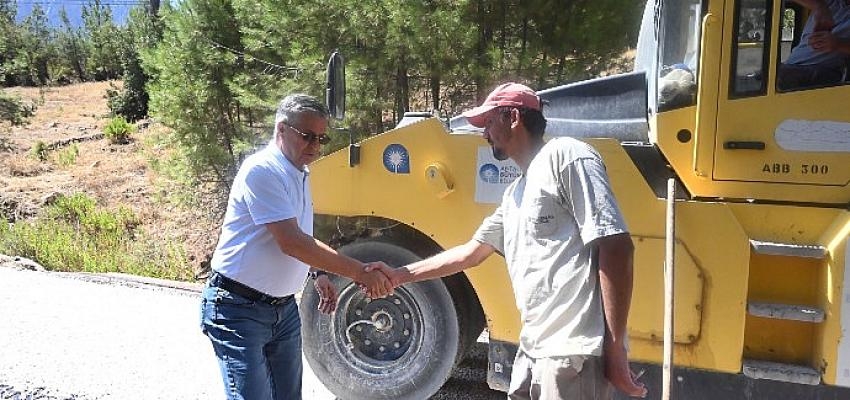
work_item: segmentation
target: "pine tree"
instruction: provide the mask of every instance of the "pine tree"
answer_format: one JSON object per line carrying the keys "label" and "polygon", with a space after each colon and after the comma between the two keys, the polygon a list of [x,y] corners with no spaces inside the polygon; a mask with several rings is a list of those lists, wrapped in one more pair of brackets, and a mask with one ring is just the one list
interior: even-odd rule
{"label": "pine tree", "polygon": [[16,51],[18,47],[18,31],[15,23],[16,11],[16,3],[12,0],[0,0],[0,82],[4,86],[11,86],[15,84],[15,79],[16,71],[14,71],[13,65],[16,58]]}
{"label": "pine tree", "polygon": [[28,85],[47,85],[50,79],[49,68],[50,63],[55,60],[55,49],[53,45],[52,35],[44,9],[39,4],[35,4],[32,9],[31,14],[24,19],[20,33],[20,48],[16,58],[16,62],[25,65],[27,73],[22,78],[22,83]]}
{"label": "pine tree", "polygon": [[129,121],[136,121],[148,116],[149,96],[146,85],[150,77],[143,71],[141,53],[152,50],[160,42],[162,34],[162,28],[159,18],[149,6],[131,8],[125,34],[129,38],[123,47],[122,59],[122,87],[119,92],[114,86],[107,93],[109,107],[113,114],[122,116]]}
{"label": "pine tree", "polygon": [[238,101],[232,88],[236,86],[234,78],[240,59],[239,54],[242,50],[240,31],[230,2],[225,0],[189,0],[181,2],[173,11],[164,7],[161,11],[165,20],[162,42],[153,52],[143,55],[145,69],[153,78],[149,86],[151,112],[173,130],[173,139],[182,149],[186,166],[193,176],[225,184],[231,175],[242,145],[247,139],[247,133],[240,122]]}
{"label": "pine tree", "polygon": [[82,16],[87,37],[87,64],[86,69],[93,79],[98,81],[118,78],[122,71],[121,61],[122,43],[125,39],[121,31],[114,23],[110,6],[104,4],[99,0],[92,0],[82,8]]}
{"label": "pine tree", "polygon": [[64,6],[60,12],[61,27],[58,31],[56,39],[59,56],[60,60],[66,65],[75,76],[78,81],[85,81],[87,77],[86,70],[86,48],[88,47],[80,29],[72,25],[69,19]]}

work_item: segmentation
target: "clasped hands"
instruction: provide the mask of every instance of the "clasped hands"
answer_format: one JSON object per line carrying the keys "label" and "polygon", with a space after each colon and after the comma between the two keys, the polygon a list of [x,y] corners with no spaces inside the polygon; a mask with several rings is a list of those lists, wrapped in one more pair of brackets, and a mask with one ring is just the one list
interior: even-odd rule
{"label": "clasped hands", "polygon": [[365,263],[363,272],[360,274],[360,278],[356,280],[359,285],[368,298],[382,298],[392,294],[395,288],[400,285],[400,279],[397,275],[396,270],[381,261]]}
{"label": "clasped hands", "polygon": [[[400,279],[395,272],[395,270],[387,265],[383,262],[371,262],[363,265],[363,270],[355,281],[369,298],[382,298],[393,293],[394,288],[400,285]],[[338,293],[335,285],[330,280],[327,275],[320,275],[314,283],[316,289],[319,295],[319,300],[318,309],[325,314],[331,314],[336,310]]]}

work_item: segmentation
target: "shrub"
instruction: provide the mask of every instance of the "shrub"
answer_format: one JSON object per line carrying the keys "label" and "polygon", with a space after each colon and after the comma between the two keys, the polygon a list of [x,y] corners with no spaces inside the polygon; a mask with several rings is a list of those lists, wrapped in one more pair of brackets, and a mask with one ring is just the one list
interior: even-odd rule
{"label": "shrub", "polygon": [[128,122],[122,115],[111,119],[108,124],[104,128],[104,134],[111,143],[118,144],[123,144],[128,143],[130,135],[135,129],[133,125]]}
{"label": "shrub", "polygon": [[39,140],[34,143],[30,150],[30,155],[34,158],[40,161],[45,161],[47,156],[47,150],[48,152],[47,144],[44,142]]}
{"label": "shrub", "polygon": [[65,149],[61,151],[57,154],[58,159],[58,163],[63,166],[68,166],[72,165],[76,163],[77,156],[79,155],[79,147],[75,142],[72,145]]}
{"label": "shrub", "polygon": [[19,98],[10,97],[0,90],[0,121],[8,121],[17,126],[26,123],[29,117],[33,116],[36,108],[35,103],[28,106],[23,104]]}

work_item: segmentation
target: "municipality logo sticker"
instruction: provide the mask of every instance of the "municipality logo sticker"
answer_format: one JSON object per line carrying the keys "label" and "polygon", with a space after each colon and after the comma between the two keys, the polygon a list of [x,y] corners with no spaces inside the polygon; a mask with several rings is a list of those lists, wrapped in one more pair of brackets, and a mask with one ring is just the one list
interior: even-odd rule
{"label": "municipality logo sticker", "polygon": [[389,172],[397,174],[410,174],[410,163],[408,150],[400,144],[390,144],[385,149],[383,153],[383,163],[385,167]]}
{"label": "municipality logo sticker", "polygon": [[498,167],[496,165],[489,163],[482,165],[479,170],[479,176],[481,180],[487,183],[495,184],[499,184],[499,175],[500,175]]}

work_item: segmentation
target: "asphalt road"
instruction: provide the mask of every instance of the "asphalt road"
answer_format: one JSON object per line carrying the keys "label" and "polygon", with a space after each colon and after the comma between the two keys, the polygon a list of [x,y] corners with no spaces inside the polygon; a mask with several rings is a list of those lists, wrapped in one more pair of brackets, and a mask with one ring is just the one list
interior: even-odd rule
{"label": "asphalt road", "polygon": [[[223,391],[215,358],[208,340],[201,334],[198,325],[199,286],[172,284],[161,286],[155,281],[143,283],[118,277],[105,277],[80,274],[50,273],[0,268],[0,399],[20,400],[161,399],[223,399]],[[504,399],[504,394],[490,390],[486,386],[486,345],[478,345],[434,399]],[[305,360],[304,399],[327,400],[336,399],[312,373]]]}

